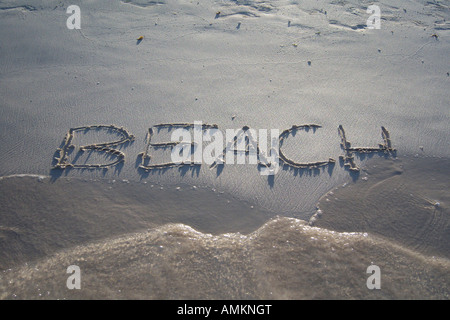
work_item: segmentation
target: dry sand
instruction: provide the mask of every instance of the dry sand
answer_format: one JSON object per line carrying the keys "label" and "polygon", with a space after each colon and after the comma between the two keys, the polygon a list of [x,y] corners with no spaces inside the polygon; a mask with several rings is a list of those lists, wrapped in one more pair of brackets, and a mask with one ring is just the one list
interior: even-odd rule
{"label": "dry sand", "polygon": [[[2,63],[0,67],[0,147],[1,175],[28,173],[49,175],[54,154],[69,128],[100,124],[124,126],[137,140],[122,150],[126,156],[123,168],[106,172],[107,178],[120,177],[137,181],[143,176],[135,167],[137,155],[145,150],[145,135],[150,127],[158,123],[199,121],[218,125],[221,130],[242,128],[245,124],[256,129],[286,129],[295,124],[317,123],[323,127],[314,133],[305,133],[288,139],[285,150],[291,159],[308,162],[338,157],[342,152],[337,127],[343,125],[353,146],[376,146],[381,142],[380,127],[385,126],[390,132],[394,146],[400,155],[422,153],[420,145],[428,156],[449,156],[448,87],[448,36],[448,2],[408,1],[377,1],[382,13],[381,30],[365,30],[367,3],[358,1],[239,1],[128,1],[88,2],[81,4],[81,30],[68,30],[66,26],[68,2],[17,0],[0,2],[0,55]],[[162,175],[152,174],[147,178],[155,183],[206,184],[236,196],[303,219],[309,218],[318,199],[330,189],[343,183],[349,174],[337,166],[329,177],[327,172],[320,177],[296,176],[290,171],[282,171],[272,182],[262,178],[255,167],[229,166],[219,173],[204,166],[197,175],[182,175],[176,170],[169,170]],[[72,170],[69,174],[93,178],[103,177],[101,171],[84,172]],[[135,39],[145,36],[138,45]],[[105,142],[102,136],[95,142]],[[79,140],[74,142],[78,146],[84,142]]]}

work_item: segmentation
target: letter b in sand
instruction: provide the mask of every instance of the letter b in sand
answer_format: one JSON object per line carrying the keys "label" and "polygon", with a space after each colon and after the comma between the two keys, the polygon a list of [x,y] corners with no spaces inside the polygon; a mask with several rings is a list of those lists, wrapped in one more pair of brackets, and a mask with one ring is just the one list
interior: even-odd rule
{"label": "letter b in sand", "polygon": [[381,27],[381,11],[379,6],[375,5],[372,5],[367,8],[367,13],[369,14],[373,14],[368,18],[367,23],[367,28],[370,29],[380,29]]}
{"label": "letter b in sand", "polygon": [[372,290],[375,289],[381,289],[381,274],[380,269],[378,266],[374,265],[370,265],[367,269],[366,273],[372,274],[368,277],[366,284],[368,289]]}
{"label": "letter b in sand", "polygon": [[66,284],[67,288],[71,290],[74,289],[81,289],[81,274],[80,269],[79,267],[75,265],[72,265],[67,268],[67,273],[71,273],[66,282]]}
{"label": "letter b in sand", "polygon": [[67,8],[66,13],[68,14],[72,14],[67,20],[66,22],[67,28],[71,30],[76,29],[81,29],[81,15],[79,6],[75,5],[71,5]]}

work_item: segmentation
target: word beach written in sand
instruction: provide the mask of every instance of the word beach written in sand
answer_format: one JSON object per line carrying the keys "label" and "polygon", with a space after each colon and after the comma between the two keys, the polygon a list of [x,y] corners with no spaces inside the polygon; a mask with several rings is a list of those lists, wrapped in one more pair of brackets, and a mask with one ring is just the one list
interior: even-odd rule
{"label": "word beach written in sand", "polygon": [[[222,132],[216,124],[203,124],[200,120],[193,123],[167,123],[157,124],[149,128],[146,134],[144,150],[137,155],[138,169],[146,171],[158,170],[182,166],[200,166],[204,163],[212,168],[220,165],[243,164],[257,165],[261,175],[272,175],[277,174],[280,164],[296,169],[316,170],[326,166],[334,166],[336,160],[331,157],[327,159],[313,162],[297,162],[289,158],[284,154],[282,149],[285,139],[299,131],[316,131],[322,127],[316,124],[309,124],[295,125],[279,133],[278,129],[270,129],[270,146],[267,145],[268,129],[255,130],[247,126],[237,129],[226,129],[225,140]],[[66,134],[61,147],[57,149],[54,158],[54,169],[65,169],[69,168],[94,170],[99,169],[105,170],[124,162],[126,157],[124,152],[117,149],[118,146],[125,147],[135,141],[135,137],[126,128],[110,125],[94,125],[71,128]],[[343,126],[339,124],[338,131],[343,154],[338,157],[342,165],[351,172],[358,172],[360,169],[355,162],[355,155],[371,153],[383,154],[387,156],[394,155],[396,151],[393,147],[388,130],[382,126],[381,133],[382,142],[376,147],[353,147],[348,140]],[[108,142],[76,146],[73,142],[77,133],[85,133],[92,131],[104,131],[119,138]],[[105,163],[77,163],[76,159],[86,151],[101,153],[111,158]],[[152,155],[159,149],[170,150],[172,159],[168,162],[156,163],[152,159]],[[170,142],[155,142],[151,139],[162,129],[172,131]],[[68,156],[77,148],[77,155],[71,163]]]}

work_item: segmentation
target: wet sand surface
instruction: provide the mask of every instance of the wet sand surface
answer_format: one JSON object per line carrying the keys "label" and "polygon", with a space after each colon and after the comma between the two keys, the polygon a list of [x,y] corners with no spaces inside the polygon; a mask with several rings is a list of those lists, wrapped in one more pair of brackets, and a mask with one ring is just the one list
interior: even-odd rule
{"label": "wet sand surface", "polygon": [[102,180],[92,181],[75,178],[64,178],[53,181],[50,177],[23,176],[25,177],[7,177],[0,180],[0,196],[1,200],[0,229],[1,240],[0,267],[7,268],[32,258],[38,258],[62,248],[132,232],[140,231],[170,223],[185,223],[200,231],[215,234],[231,232],[249,233],[257,229],[276,214],[234,198],[214,189],[198,186],[165,186],[122,180]]}
{"label": "wet sand surface", "polygon": [[448,159],[428,158],[405,158],[401,160],[381,160],[371,161],[355,184],[351,182],[331,191],[322,197],[319,203],[320,212],[314,215],[310,221],[313,225],[338,231],[346,231],[367,232],[396,242],[419,252],[429,255],[437,255],[450,258],[450,212],[449,208],[450,200],[450,163]]}
{"label": "wet sand surface", "polygon": [[[44,177],[4,177],[0,182],[2,190],[1,235],[2,254],[1,291],[3,299],[275,299],[449,299],[450,265],[448,247],[449,226],[448,195],[448,160],[407,158],[402,160],[375,159],[363,168],[360,180],[349,182],[324,196],[316,213],[309,222],[276,214],[202,187],[164,187],[124,181],[86,181],[70,178],[54,182]],[[82,290],[68,290],[66,267],[77,264],[82,271]],[[369,290],[366,285],[368,265],[379,265],[381,272],[381,290]]]}
{"label": "wet sand surface", "polygon": [[[379,0],[381,29],[368,28],[368,2],[356,0],[272,1],[259,0],[231,1],[138,0],[80,1],[81,29],[67,29],[69,1],[0,0],[0,180],[0,299],[140,298],[161,299],[206,298],[275,298],[449,299],[449,273],[449,93],[450,6],[448,1],[403,0]],[[214,166],[174,166],[168,146],[175,124],[190,124],[201,121],[206,128],[279,130],[281,168],[275,176],[263,176],[257,164]],[[67,290],[67,266],[79,265],[82,275],[82,290]],[[366,285],[368,265],[380,266],[382,290],[369,290]]]}

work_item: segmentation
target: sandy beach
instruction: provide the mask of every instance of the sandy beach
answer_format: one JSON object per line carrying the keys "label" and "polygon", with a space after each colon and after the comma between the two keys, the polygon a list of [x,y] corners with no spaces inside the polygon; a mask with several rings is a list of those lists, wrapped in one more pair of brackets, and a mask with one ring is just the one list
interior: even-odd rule
{"label": "sandy beach", "polygon": [[[0,299],[450,299],[450,260],[449,161],[450,3],[446,1],[286,1],[239,0],[205,1],[163,0],[66,1],[0,0]],[[240,164],[205,164],[205,153],[199,163],[178,164],[170,150],[181,145],[194,152],[213,146],[208,140],[179,144],[171,139],[179,128],[194,138],[218,131],[225,149],[227,129],[246,134],[257,133],[258,149],[275,140],[279,145],[279,171],[267,176],[260,162]],[[71,290],[66,287],[68,265],[78,265],[82,271],[82,290]],[[366,285],[368,265],[380,266],[382,289],[370,290]],[[369,29],[370,4],[380,7],[380,28]],[[69,28],[71,4],[80,8],[79,28]],[[251,152],[250,142],[235,154]]]}

